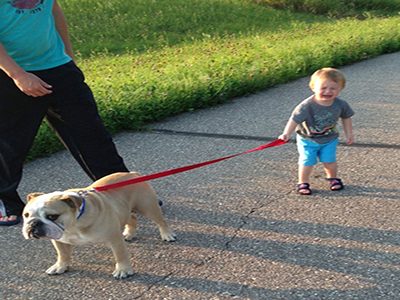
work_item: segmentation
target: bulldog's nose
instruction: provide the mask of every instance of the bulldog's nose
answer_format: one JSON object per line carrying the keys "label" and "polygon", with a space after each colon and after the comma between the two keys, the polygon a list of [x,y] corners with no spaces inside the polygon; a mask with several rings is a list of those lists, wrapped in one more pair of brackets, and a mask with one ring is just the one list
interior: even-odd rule
{"label": "bulldog's nose", "polygon": [[45,232],[43,228],[44,223],[40,220],[36,219],[33,219],[29,224],[30,229],[29,234],[29,238],[31,238],[40,239],[41,237],[45,236]]}

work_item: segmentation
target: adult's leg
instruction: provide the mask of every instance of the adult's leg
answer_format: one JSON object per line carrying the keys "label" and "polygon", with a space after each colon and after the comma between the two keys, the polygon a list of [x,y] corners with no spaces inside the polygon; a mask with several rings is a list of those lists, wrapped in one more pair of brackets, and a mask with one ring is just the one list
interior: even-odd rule
{"label": "adult's leg", "polygon": [[17,189],[22,176],[23,163],[32,144],[37,131],[45,114],[47,105],[46,97],[34,98],[27,96],[18,89],[10,78],[0,70],[0,88],[1,92],[0,103],[0,197],[6,209],[7,216],[13,215],[20,216],[25,205],[18,194]]}
{"label": "adult's leg", "polygon": [[117,172],[127,172],[128,170],[122,159],[119,155],[110,135],[107,131],[99,115],[93,95],[90,89],[84,81],[84,77],[82,73],[72,62],[57,69],[58,74],[56,78],[49,79],[49,83],[54,87],[54,93],[51,95],[52,101],[46,117],[48,121],[58,134],[60,138],[89,177],[96,180],[106,175]]}

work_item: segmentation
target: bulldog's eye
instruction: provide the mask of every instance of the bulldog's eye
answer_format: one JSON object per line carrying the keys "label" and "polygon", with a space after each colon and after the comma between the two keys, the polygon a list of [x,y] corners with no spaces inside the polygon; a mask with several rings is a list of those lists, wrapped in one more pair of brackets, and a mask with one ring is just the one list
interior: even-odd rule
{"label": "bulldog's eye", "polygon": [[56,214],[50,214],[46,216],[47,219],[51,221],[54,221],[60,216]]}
{"label": "bulldog's eye", "polygon": [[24,216],[26,218],[30,217],[29,216],[29,213],[25,213]]}

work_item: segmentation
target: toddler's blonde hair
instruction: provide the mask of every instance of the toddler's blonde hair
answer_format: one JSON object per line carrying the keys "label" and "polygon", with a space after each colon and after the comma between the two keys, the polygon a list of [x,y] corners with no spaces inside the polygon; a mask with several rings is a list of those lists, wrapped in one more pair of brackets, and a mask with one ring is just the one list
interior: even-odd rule
{"label": "toddler's blonde hair", "polygon": [[314,90],[315,81],[319,79],[328,79],[333,81],[339,84],[342,90],[345,87],[346,81],[344,74],[340,71],[334,68],[327,67],[318,70],[312,74],[309,84],[310,88]]}

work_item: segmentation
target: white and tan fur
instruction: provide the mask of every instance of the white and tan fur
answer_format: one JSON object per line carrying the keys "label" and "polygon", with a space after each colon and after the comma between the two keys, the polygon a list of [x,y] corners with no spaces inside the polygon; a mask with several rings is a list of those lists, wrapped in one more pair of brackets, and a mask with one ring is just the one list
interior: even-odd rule
{"label": "white and tan fur", "polygon": [[[49,274],[61,274],[68,270],[71,260],[72,246],[90,243],[104,243],[112,249],[116,264],[113,274],[114,278],[124,278],[132,275],[133,271],[124,239],[131,240],[135,234],[137,222],[135,213],[138,213],[152,220],[158,225],[161,237],[164,241],[175,241],[175,236],[165,221],[155,193],[151,186],[145,182],[138,183],[101,192],[94,191],[94,187],[106,185],[131,179],[139,176],[139,173],[116,173],[102,178],[85,188],[71,189],[61,192],[55,192],[47,194],[39,193],[28,194],[27,201],[23,214],[24,219],[23,234],[26,239],[47,238],[51,240],[58,254],[57,262],[46,271]],[[81,216],[82,205],[85,201],[85,207]]]}

